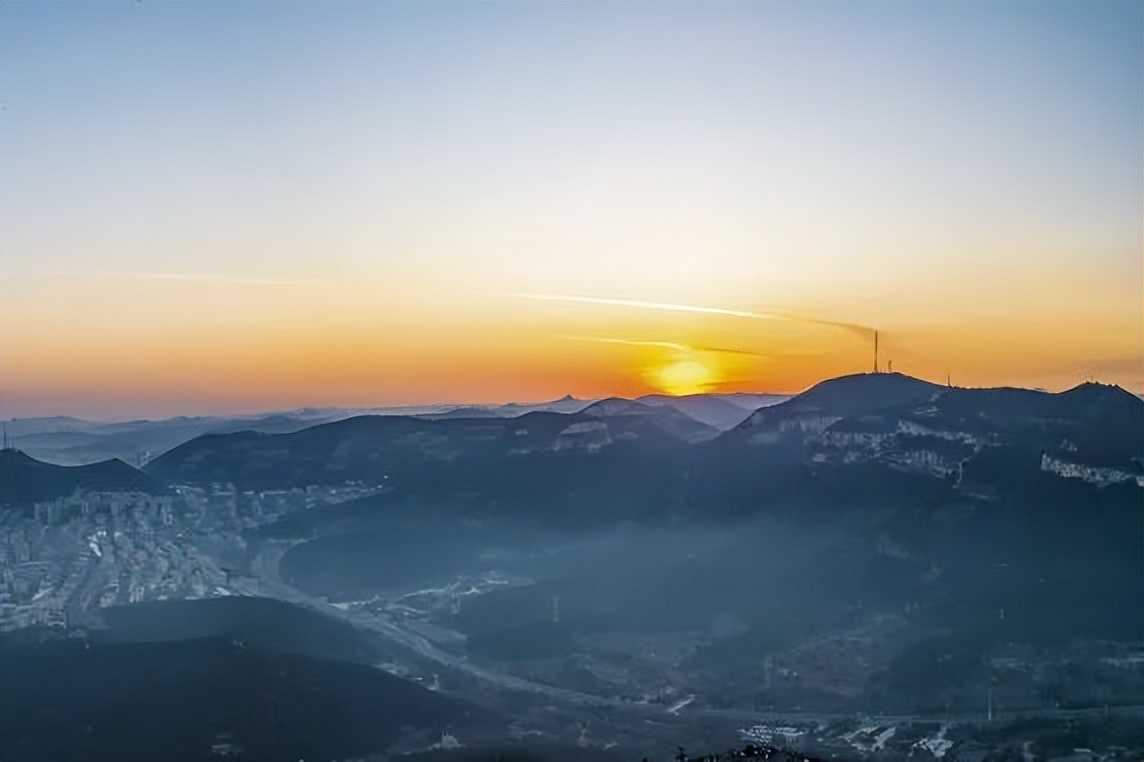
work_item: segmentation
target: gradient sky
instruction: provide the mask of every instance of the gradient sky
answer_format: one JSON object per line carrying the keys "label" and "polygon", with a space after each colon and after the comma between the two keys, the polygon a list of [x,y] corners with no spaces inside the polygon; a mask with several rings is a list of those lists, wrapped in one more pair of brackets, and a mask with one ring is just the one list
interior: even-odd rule
{"label": "gradient sky", "polygon": [[1144,7],[1139,3],[123,3],[0,3],[0,417],[67,413],[98,418],[267,410],[301,406],[503,401],[706,390],[798,391],[825,377],[870,369],[873,327],[880,331],[882,365],[932,380],[1063,389],[1092,378],[1142,392],[1144,352]]}

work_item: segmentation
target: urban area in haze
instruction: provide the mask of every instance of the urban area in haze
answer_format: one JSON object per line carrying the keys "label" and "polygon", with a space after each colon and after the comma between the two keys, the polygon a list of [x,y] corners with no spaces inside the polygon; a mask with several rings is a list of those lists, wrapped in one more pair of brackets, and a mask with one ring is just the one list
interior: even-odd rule
{"label": "urban area in haze", "polygon": [[0,3],[0,758],[8,762],[223,760],[958,762],[1127,762],[1144,758],[1144,12],[1137,2],[357,2],[169,3]]}

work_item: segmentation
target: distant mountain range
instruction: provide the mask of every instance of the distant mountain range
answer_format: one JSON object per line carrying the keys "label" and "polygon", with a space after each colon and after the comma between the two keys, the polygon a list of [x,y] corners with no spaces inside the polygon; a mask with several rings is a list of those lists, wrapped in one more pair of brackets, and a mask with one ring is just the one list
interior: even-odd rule
{"label": "distant mountain range", "polygon": [[[742,473],[730,480],[725,469],[736,462],[774,486],[831,464],[879,463],[892,468],[954,479],[967,490],[973,483],[986,490],[994,460],[1017,457],[1024,470],[1043,471],[1096,483],[1131,482],[1144,476],[1144,401],[1116,387],[1088,383],[1058,394],[1011,388],[983,389],[948,388],[900,374],[880,373],[833,378],[789,399],[742,395],[608,399],[588,404],[568,398],[550,404],[577,412],[530,411],[509,417],[504,412],[524,408],[464,409],[428,416],[360,416],[293,430],[282,420],[283,434],[249,430],[198,435],[148,463],[142,472],[117,459],[72,468],[42,463],[13,448],[0,452],[0,503],[11,504],[54,498],[80,490],[162,491],[164,483],[231,483],[244,490],[340,483],[351,480],[417,489],[483,490],[498,482],[522,487],[535,479],[517,472],[572,475],[639,467],[645,475],[669,469],[668,481],[683,470],[728,482],[759,481]],[[770,403],[748,412],[745,404]],[[723,466],[710,469],[713,458]]]}
{"label": "distant mountain range", "polygon": [[[1032,452],[1034,469],[1045,463],[1063,473],[1088,468],[1113,469],[1104,477],[1126,479],[1141,474],[1144,440],[1144,401],[1118,388],[1089,384],[1058,394],[1016,389],[952,389],[899,374],[863,374],[828,380],[795,397],[756,410],[727,432],[687,414],[667,398],[601,400],[572,413],[532,412],[512,418],[452,415],[429,419],[404,416],[363,416],[280,435],[249,432],[203,436],[179,446],[147,465],[146,472],[158,479],[196,483],[228,482],[247,489],[279,484],[337,483],[349,479],[372,481],[416,479],[430,474],[462,476],[468,463],[488,465],[490,458],[543,461],[557,454],[586,456],[606,452],[628,459],[701,464],[716,448],[724,458],[728,449],[783,444],[787,455],[808,465],[833,459],[873,460],[919,470],[964,472],[966,465],[997,444]],[[731,404],[726,398],[684,398],[683,406],[716,417]]]}
{"label": "distant mountain range", "polygon": [[[178,445],[203,434],[251,431],[266,433],[289,433],[316,425],[364,415],[407,416],[427,419],[482,418],[513,418],[532,412],[578,413],[595,401],[566,396],[549,402],[519,404],[458,406],[445,404],[358,409],[344,408],[306,408],[260,415],[181,417],[158,420],[139,420],[119,422],[99,422],[64,416],[20,418],[1,421],[8,446],[18,449],[39,460],[60,465],[86,465],[114,458],[139,466]],[[667,405],[719,431],[731,428],[760,406],[783,400],[784,396],[735,393],[694,395],[685,397],[646,396],[637,400],[652,406]]]}
{"label": "distant mountain range", "polygon": [[649,395],[638,398],[639,403],[654,406],[670,406],[691,417],[720,431],[725,431],[739,424],[751,413],[761,408],[776,404],[789,399],[789,395],[775,395],[739,393],[735,394],[698,394],[681,396]]}

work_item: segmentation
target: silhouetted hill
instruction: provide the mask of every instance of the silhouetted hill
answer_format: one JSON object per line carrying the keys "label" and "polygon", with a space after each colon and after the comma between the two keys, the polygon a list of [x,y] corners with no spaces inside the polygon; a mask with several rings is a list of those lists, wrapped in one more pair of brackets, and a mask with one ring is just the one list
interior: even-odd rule
{"label": "silhouetted hill", "polygon": [[683,443],[641,416],[622,416],[603,420],[590,415],[532,412],[513,418],[495,418],[431,420],[402,416],[362,416],[278,436],[251,432],[201,436],[174,449],[146,465],[145,472],[159,478],[182,483],[232,483],[244,489],[262,489],[346,482],[354,479],[378,484],[431,486],[438,490],[469,490],[491,479],[498,482],[510,474],[526,492],[526,483],[551,471],[553,463],[569,467],[573,461],[607,451],[612,462],[638,452],[652,458]]}
{"label": "silhouetted hill", "polygon": [[146,474],[117,459],[113,459],[91,465],[70,467],[53,465],[36,460],[15,449],[0,450],[0,505],[24,505],[69,495],[76,491],[104,491],[127,492],[134,491],[155,494],[163,492],[165,487]]}
{"label": "silhouetted hill", "polygon": [[419,417],[428,420],[455,419],[492,418],[502,417],[496,410],[490,408],[478,406],[463,406],[440,413],[433,413],[420,415]]}
{"label": "silhouetted hill", "polygon": [[490,726],[496,718],[461,701],[450,699],[372,667],[293,654],[275,653],[237,640],[218,638],[142,643],[105,644],[73,639],[12,646],[0,635],[0,757],[6,760],[148,761],[205,759],[222,754],[236,760],[342,759],[383,752],[406,733],[419,729],[428,743],[437,738],[443,726]]}
{"label": "silhouetted hill", "polygon": [[909,443],[917,453],[923,450],[952,456],[949,441],[975,442],[1023,448],[1029,468],[1039,470],[1041,452],[1075,465],[1117,468],[1139,474],[1144,456],[1144,401],[1118,387],[1089,383],[1065,392],[1053,393],[1017,388],[948,388],[898,374],[861,374],[826,381],[783,403],[757,411],[739,426],[719,438],[725,445],[741,442],[802,447],[806,442],[830,443],[830,434],[836,434],[833,444],[873,437],[892,438],[894,447],[882,443],[886,454]]}
{"label": "silhouetted hill", "polygon": [[675,438],[688,442],[704,441],[718,436],[719,430],[714,427],[699,421],[670,404],[655,405],[621,398],[610,398],[594,403],[583,410],[581,414],[610,422],[619,429],[629,433],[641,434],[649,425]]}
{"label": "silhouetted hill", "polygon": [[286,433],[333,420],[347,418],[352,414],[342,409],[310,410],[231,418],[213,416],[195,417],[180,416],[161,420],[139,420],[112,422],[96,422],[64,417],[12,419],[4,422],[4,427],[13,446],[39,460],[60,465],[86,465],[117,457],[131,464],[139,463],[200,435],[250,430],[277,433]]}
{"label": "silhouetted hill", "polygon": [[963,432],[991,438],[1000,444],[1024,447],[1038,457],[1041,450],[1072,463],[1138,470],[1133,461],[1144,455],[1144,401],[1115,386],[1086,384],[1065,392],[1053,393],[1015,388],[971,389],[950,389],[935,399],[932,404],[901,412],[901,417],[932,429]]}
{"label": "silhouetted hill", "polygon": [[735,429],[740,435],[754,431],[781,427],[784,421],[813,417],[842,417],[868,414],[888,409],[911,405],[946,391],[945,387],[898,373],[868,373],[845,376],[824,381],[784,402],[758,410]]}
{"label": "silhouetted hill", "polygon": [[722,431],[732,428],[740,423],[755,410],[764,406],[784,401],[786,397],[769,397],[762,395],[745,396],[706,394],[697,394],[674,397],[663,395],[646,395],[635,400],[646,405],[657,406],[670,406],[703,423]]}

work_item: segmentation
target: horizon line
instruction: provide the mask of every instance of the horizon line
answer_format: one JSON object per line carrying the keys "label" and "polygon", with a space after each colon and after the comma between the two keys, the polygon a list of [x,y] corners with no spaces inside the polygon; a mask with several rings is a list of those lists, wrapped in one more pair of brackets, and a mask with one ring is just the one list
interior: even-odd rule
{"label": "horizon line", "polygon": [[467,407],[480,407],[492,409],[509,406],[532,406],[550,404],[569,399],[590,404],[604,399],[617,398],[635,401],[650,396],[681,398],[701,396],[720,396],[753,395],[793,398],[827,381],[858,376],[901,376],[951,389],[989,390],[994,389],[1018,389],[1049,394],[1061,394],[1088,384],[1115,387],[1144,401],[1144,392],[1133,392],[1114,382],[1106,383],[1092,379],[1087,379],[1056,391],[1041,387],[1030,387],[1006,385],[978,386],[965,386],[934,381],[899,371],[872,371],[868,370],[821,378],[798,391],[724,391],[714,390],[681,395],[660,391],[653,391],[634,397],[626,397],[614,394],[597,397],[577,397],[570,393],[557,397],[537,400],[511,400],[503,402],[473,401],[442,401],[418,403],[323,405],[300,405],[295,407],[263,408],[246,408],[236,411],[178,413],[161,417],[140,416],[132,417],[88,417],[82,414],[62,412],[5,416],[0,412],[0,423],[57,418],[66,418],[97,424],[144,422],[159,422],[181,419],[217,418],[229,420],[301,413],[305,411],[338,411],[361,415],[401,415],[401,411],[409,411],[421,408],[442,408],[442,410],[405,414],[410,415],[432,414]]}

